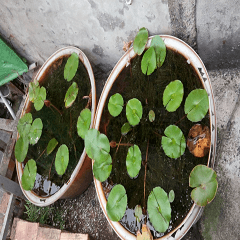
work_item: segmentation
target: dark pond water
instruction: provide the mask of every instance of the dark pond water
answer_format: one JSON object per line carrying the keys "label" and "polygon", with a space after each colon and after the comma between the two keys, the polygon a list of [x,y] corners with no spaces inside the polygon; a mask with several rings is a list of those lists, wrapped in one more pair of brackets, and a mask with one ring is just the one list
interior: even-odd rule
{"label": "dark pond water", "polygon": [[[88,104],[88,99],[83,99],[84,96],[88,96],[91,91],[91,86],[87,71],[82,63],[79,62],[78,70],[74,78],[69,82],[65,80],[63,74],[65,65],[67,60],[67,55],[55,61],[48,69],[40,81],[42,86],[44,86],[47,90],[47,100],[51,101],[52,104],[62,112],[62,116],[52,107],[48,107],[44,106],[40,111],[36,111],[31,103],[28,107],[28,111],[32,112],[33,120],[36,118],[41,118],[43,125],[43,130],[41,138],[36,145],[30,146],[27,157],[29,159],[33,158],[37,163],[37,176],[33,190],[34,192],[43,197],[49,196],[55,193],[69,179],[79,160],[84,148],[84,141],[77,135],[77,120],[80,113]],[[66,171],[64,175],[60,176],[56,173],[54,161],[58,147],[63,144],[66,144],[69,150],[69,163]],[[77,98],[70,108],[65,108],[64,101],[65,95],[68,89],[72,85],[73,81],[77,83],[79,90]],[[46,148],[49,142],[52,138],[56,138],[58,145],[53,152],[49,155],[46,154]]]}
{"label": "dark pond water", "polygon": [[[122,71],[112,88],[109,97],[117,92],[123,96],[125,104],[132,98],[136,98],[140,100],[143,106],[143,116],[139,124],[125,136],[121,140],[122,143],[128,143],[137,144],[141,150],[142,154],[142,159],[146,160],[146,149],[149,142],[147,171],[146,178],[146,198],[144,201],[144,179],[145,169],[143,165],[136,179],[131,179],[128,174],[126,168],[126,159],[128,147],[120,146],[116,154],[116,148],[111,148],[111,154],[113,161],[113,170],[108,180],[103,183],[105,193],[107,197],[111,188],[116,184],[121,184],[125,187],[128,198],[128,205],[126,213],[120,222],[124,227],[134,234],[141,226],[145,221],[150,228],[154,237],[160,237],[169,232],[179,225],[186,216],[193,204],[190,195],[192,189],[189,186],[189,175],[194,166],[201,164],[207,164],[208,156],[201,158],[197,158],[192,155],[187,148],[183,156],[177,159],[172,159],[166,156],[161,146],[161,137],[164,133],[165,128],[171,124],[175,124],[185,115],[184,110],[184,105],[186,98],[191,91],[198,88],[203,88],[202,84],[197,74],[192,66],[187,63],[187,59],[175,52],[167,49],[167,56],[163,66],[149,76],[145,76],[141,71],[141,57],[137,57],[133,59],[130,66]],[[153,188],[158,186],[162,187],[168,194],[171,189],[175,191],[175,201],[171,203],[172,215],[169,227],[166,233],[160,233],[154,230],[149,220],[148,215],[145,215],[141,222],[137,224],[134,214],[134,209],[136,205],[140,205],[144,208],[146,207],[147,199]],[[184,88],[184,95],[183,100],[179,108],[175,112],[170,113],[165,110],[162,100],[163,92],[166,86],[172,81],[177,79],[182,81]],[[107,109],[107,100],[101,120],[101,132],[106,133],[110,141],[114,141],[119,142],[121,137],[121,126],[127,121],[125,107],[120,115],[115,118],[110,116]],[[194,124],[185,117],[177,124],[184,134],[186,140],[189,131]],[[154,111],[156,115],[155,121],[151,124],[148,119],[148,114],[150,110]],[[209,114],[200,123],[209,127]]]}

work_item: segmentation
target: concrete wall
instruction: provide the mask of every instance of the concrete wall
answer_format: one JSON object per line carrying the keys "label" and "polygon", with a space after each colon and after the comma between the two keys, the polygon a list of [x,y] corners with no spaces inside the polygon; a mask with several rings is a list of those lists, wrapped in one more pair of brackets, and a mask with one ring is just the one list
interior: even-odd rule
{"label": "concrete wall", "polygon": [[123,54],[122,46],[124,41],[133,40],[135,35],[139,28],[144,27],[148,28],[150,34],[171,34],[171,22],[169,13],[167,0],[133,0],[132,5],[127,5],[125,0],[104,1],[88,0],[41,0],[35,1],[15,0],[0,1],[0,33],[11,42],[16,49],[27,59],[31,61],[38,61],[42,63],[54,52],[58,49],[70,45],[78,46],[87,56],[93,65],[100,68],[103,72],[109,72]]}

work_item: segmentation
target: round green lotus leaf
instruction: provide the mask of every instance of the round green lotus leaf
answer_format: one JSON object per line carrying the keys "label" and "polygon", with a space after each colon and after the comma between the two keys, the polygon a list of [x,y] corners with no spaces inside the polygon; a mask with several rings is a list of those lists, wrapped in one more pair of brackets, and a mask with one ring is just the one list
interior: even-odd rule
{"label": "round green lotus leaf", "polygon": [[43,124],[42,125],[42,120],[39,118],[38,118],[34,120],[30,129],[29,134],[29,140],[30,144],[35,145],[37,143],[41,136],[42,132]]}
{"label": "round green lotus leaf", "polygon": [[39,95],[40,88],[39,87],[39,83],[36,79],[36,81],[30,83],[29,86],[29,100],[33,102],[34,102],[35,98]]}
{"label": "round green lotus leaf", "polygon": [[15,156],[18,162],[23,162],[25,159],[26,158],[29,146],[29,141],[27,137],[20,137],[17,141],[15,147]]}
{"label": "round green lotus leaf", "polygon": [[101,155],[105,155],[106,156],[110,151],[110,144],[108,139],[106,135],[100,133],[98,130],[94,129],[89,129],[91,130],[88,130],[85,136],[85,140],[84,138],[86,152],[89,158],[93,159],[96,161],[100,161],[103,156]]}
{"label": "round green lotus leaf", "polygon": [[139,223],[141,221],[143,213],[142,215],[142,207],[139,205],[137,205],[134,210],[134,213],[135,217]]}
{"label": "round green lotus leaf", "polygon": [[27,191],[32,190],[34,186],[35,181],[37,172],[37,169],[36,162],[32,159],[28,161],[24,168],[23,174],[21,180],[23,189]]}
{"label": "round green lotus leaf", "polygon": [[218,186],[218,183],[216,179],[217,176],[215,171],[211,168],[208,167],[204,165],[197,165],[192,171],[190,174],[189,179],[189,183],[190,187],[194,188],[191,193],[191,197],[194,202],[198,205],[201,206],[205,206],[213,200],[216,194]]}
{"label": "round green lotus leaf", "polygon": [[121,133],[122,135],[126,135],[131,129],[131,125],[127,122],[126,124],[125,122],[121,128]]}
{"label": "round green lotus leaf", "polygon": [[119,185],[115,185],[111,191],[108,198],[106,208],[108,216],[112,221],[119,221],[123,217],[126,210],[127,204],[127,197],[125,188],[122,185],[118,184]]}
{"label": "round green lotus leaf", "polygon": [[71,107],[74,102],[76,99],[78,92],[79,88],[78,90],[78,86],[76,82],[73,82],[72,84],[67,91],[65,97],[64,101],[65,103],[65,107],[67,108]]}
{"label": "round green lotus leaf", "polygon": [[47,148],[47,155],[51,154],[58,144],[58,141],[54,138],[52,138],[49,142]]}
{"label": "round green lotus leaf", "polygon": [[20,119],[19,120],[17,127],[18,133],[19,133],[21,137],[27,137],[29,133],[31,127],[32,119],[33,121],[32,116],[32,114],[31,113],[27,113]]}
{"label": "round green lotus leaf", "polygon": [[182,132],[178,127],[174,125],[170,125],[165,129],[164,133],[166,136],[167,137],[163,136],[162,139],[162,146],[165,153],[168,157],[173,158],[177,158],[181,156],[185,151],[186,145],[185,138]]}
{"label": "round green lotus leaf", "polygon": [[154,72],[154,71],[156,68],[156,54],[154,48],[155,47],[151,47],[144,53],[141,63],[141,69],[143,74],[145,74],[149,75]]}
{"label": "round green lotus leaf", "polygon": [[169,202],[172,203],[173,202],[175,198],[175,194],[173,190],[172,189],[169,193]]}
{"label": "round green lotus leaf", "polygon": [[68,147],[64,144],[62,144],[59,148],[56,155],[55,162],[55,168],[57,172],[60,176],[64,174],[67,168],[69,161],[69,152]]}
{"label": "round green lotus leaf", "polygon": [[146,44],[148,40],[148,30],[144,27],[140,29],[136,36],[134,40],[133,45],[134,52],[138,54],[139,55],[141,55],[143,52],[145,48]]}
{"label": "round green lotus leaf", "polygon": [[142,160],[141,152],[138,146],[136,144],[128,149],[128,151],[126,159],[126,163],[127,171],[129,175],[131,178],[135,178],[138,174],[141,168],[141,164]]}
{"label": "round green lotus leaf", "polygon": [[109,113],[114,117],[118,116],[121,112],[123,108],[124,103],[123,96],[122,98],[121,94],[117,93],[113,95],[112,95],[109,100],[108,107]]}
{"label": "round green lotus leaf", "polygon": [[46,91],[45,87],[41,87],[38,92],[38,96],[37,94],[34,100],[34,106],[36,110],[37,111],[41,110],[44,105],[44,101],[46,100]]}
{"label": "round green lotus leaf", "polygon": [[101,157],[98,161],[94,161],[93,168],[93,173],[96,179],[100,181],[101,182],[105,181],[109,176],[112,170],[112,159],[110,154],[106,154],[106,157],[105,155],[101,155]]}
{"label": "round green lotus leaf", "polygon": [[140,101],[138,99],[134,98],[130,100],[129,100],[126,107],[126,116],[129,123],[133,126],[137,125],[140,121],[142,117],[143,110],[142,109],[142,105]]}
{"label": "round green lotus leaf", "polygon": [[86,134],[90,127],[91,123],[91,111],[87,108],[83,109],[80,113],[79,118],[78,116],[77,127],[77,131],[79,136],[83,139],[84,139]]}
{"label": "round green lotus leaf", "polygon": [[177,80],[170,82],[165,89],[163,95],[163,104],[167,111],[172,112],[176,111],[176,110],[180,105],[182,101],[184,92],[183,85],[181,81]]}
{"label": "round green lotus leaf", "polygon": [[152,110],[150,110],[149,113],[149,121],[152,122],[155,120],[155,112]]}
{"label": "round green lotus leaf", "polygon": [[186,100],[184,108],[185,114],[187,114],[187,117],[190,121],[195,122],[201,121],[204,117],[208,111],[209,107],[209,104],[208,95],[205,89],[197,89],[192,91],[191,91]]}
{"label": "round green lotus leaf", "polygon": [[163,40],[162,39],[159,35],[157,35],[152,38],[151,45],[149,46],[154,47],[154,48],[156,55],[156,63],[158,67],[161,67],[163,64],[165,60],[166,54],[166,46]]}
{"label": "round green lotus leaf", "polygon": [[68,59],[64,69],[64,77],[67,81],[71,81],[75,75],[77,71],[79,63],[79,58],[77,53],[72,53],[70,57]]}
{"label": "round green lotus leaf", "polygon": [[171,217],[171,208],[169,200],[166,192],[160,187],[155,187],[150,194],[148,198],[147,205],[147,209],[149,216],[151,222],[155,229],[156,230],[161,233],[165,232],[168,228]]}

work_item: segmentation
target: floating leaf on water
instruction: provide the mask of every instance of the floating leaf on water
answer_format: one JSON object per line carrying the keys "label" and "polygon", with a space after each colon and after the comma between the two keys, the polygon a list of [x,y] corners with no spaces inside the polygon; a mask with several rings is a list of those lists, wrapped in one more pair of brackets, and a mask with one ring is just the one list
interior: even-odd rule
{"label": "floating leaf on water", "polygon": [[27,155],[29,145],[29,141],[27,137],[20,137],[17,141],[15,147],[15,156],[18,162],[23,162],[25,159]]}
{"label": "floating leaf on water", "polygon": [[150,110],[149,113],[149,121],[152,122],[155,120],[155,112],[152,110]]}
{"label": "floating leaf on water", "polygon": [[126,124],[125,122],[121,128],[121,133],[122,135],[126,135],[131,129],[131,125],[127,122]]}
{"label": "floating leaf on water", "polygon": [[119,221],[123,217],[126,210],[127,204],[127,197],[125,188],[122,185],[118,184],[113,187],[109,195],[107,202],[106,208],[108,216],[112,221]]}
{"label": "floating leaf on water", "polygon": [[164,133],[166,136],[167,137],[163,136],[162,139],[162,146],[165,153],[168,157],[173,158],[177,158],[181,156],[185,151],[186,145],[185,138],[182,132],[178,127],[174,125],[170,125],[165,129]]}
{"label": "floating leaf on water", "polygon": [[173,190],[172,189],[169,193],[169,202],[172,203],[173,202],[175,198],[175,194]]}
{"label": "floating leaf on water", "polygon": [[32,159],[28,161],[24,168],[24,169],[21,181],[22,182],[22,186],[24,190],[28,191],[33,189],[36,177],[37,171],[37,169],[36,162]]}
{"label": "floating leaf on water", "polygon": [[156,55],[156,61],[157,67],[161,67],[163,64],[165,60],[166,54],[166,46],[164,42],[160,36],[158,35],[157,35],[152,38],[151,45],[149,46],[154,47],[154,48]]}
{"label": "floating leaf on water", "polygon": [[38,95],[39,93],[40,88],[39,87],[39,82],[36,80],[34,81],[29,84],[29,100],[33,102]]}
{"label": "floating leaf on water", "polygon": [[136,144],[128,149],[128,151],[126,159],[126,163],[127,171],[129,175],[131,178],[135,178],[138,174],[141,168],[142,157],[141,156],[141,152],[138,146]]}
{"label": "floating leaf on water", "polygon": [[133,45],[134,52],[138,54],[139,55],[141,55],[143,52],[145,48],[146,44],[148,40],[148,30],[144,27],[140,29],[136,36],[134,40]]}
{"label": "floating leaf on water", "polygon": [[173,112],[177,110],[181,103],[183,98],[184,91],[182,82],[178,80],[176,80],[171,82],[170,82],[165,89],[163,95],[163,104],[168,112]]}
{"label": "floating leaf on water", "polygon": [[73,82],[72,84],[67,91],[65,97],[64,101],[65,103],[65,107],[67,108],[71,107],[74,102],[76,99],[78,92],[78,87],[76,82]]}
{"label": "floating leaf on water", "polygon": [[203,157],[209,153],[211,142],[211,134],[209,129],[207,126],[203,126],[200,124],[195,124],[190,130],[188,136],[187,145],[190,152],[196,157]]}
{"label": "floating leaf on water", "polygon": [[37,143],[41,136],[42,132],[43,125],[42,122],[43,121],[39,118],[38,118],[34,120],[30,129],[29,134],[29,143],[33,145],[35,145]]}
{"label": "floating leaf on water", "polygon": [[110,154],[105,155],[101,155],[101,157],[98,161],[94,161],[93,168],[93,173],[95,178],[101,182],[105,181],[109,176],[112,170],[112,159]]}
{"label": "floating leaf on water", "polygon": [[34,100],[34,106],[36,110],[37,111],[41,110],[44,105],[44,101],[46,100],[46,91],[45,87],[41,87],[39,91],[38,90],[38,94]]}
{"label": "floating leaf on water", "polygon": [[112,95],[109,100],[108,106],[108,110],[110,114],[114,117],[118,116],[121,112],[123,108],[124,101],[122,96],[120,95],[122,94],[117,93],[113,95]]}
{"label": "floating leaf on water", "polygon": [[198,205],[201,206],[205,206],[213,200],[216,194],[218,186],[218,183],[216,179],[217,176],[215,171],[211,168],[208,167],[204,165],[197,165],[192,171],[190,174],[189,179],[189,186],[193,188],[194,188],[191,193],[191,197],[194,202]]}
{"label": "floating leaf on water", "polygon": [[154,48],[155,47],[151,47],[144,53],[141,63],[141,69],[143,74],[145,74],[149,75],[154,72],[154,71],[156,68],[156,54]]}
{"label": "floating leaf on water", "polygon": [[126,107],[126,116],[129,123],[133,126],[137,125],[140,121],[142,117],[143,110],[142,109],[142,105],[140,101],[138,99],[134,98],[130,100],[129,100]]}
{"label": "floating leaf on water", "polygon": [[77,127],[77,131],[79,136],[83,139],[84,139],[86,134],[90,127],[91,123],[91,111],[87,108],[83,109],[80,113],[79,118],[78,116]]}
{"label": "floating leaf on water", "polygon": [[110,146],[109,141],[106,135],[100,133],[98,130],[94,129],[89,129],[91,130],[88,130],[85,136],[85,146],[86,152],[89,158],[93,159],[96,161],[101,160],[103,154],[105,157],[110,151]]}
{"label": "floating leaf on water", "polygon": [[141,221],[143,213],[142,215],[142,207],[139,205],[137,205],[134,210],[134,213],[135,217],[139,223]]}
{"label": "floating leaf on water", "polygon": [[67,81],[71,81],[75,75],[77,71],[79,63],[79,59],[78,54],[74,52],[75,53],[72,53],[70,57],[68,59],[64,69],[64,77]]}
{"label": "floating leaf on water", "polygon": [[161,233],[165,232],[168,228],[171,217],[171,208],[169,200],[166,192],[160,187],[155,187],[150,194],[148,198],[147,204],[147,208],[150,220],[155,229],[156,230]]}
{"label": "floating leaf on water", "polygon": [[205,89],[196,89],[192,91],[191,91],[187,98],[186,99],[184,109],[186,115],[187,113],[187,117],[190,121],[195,122],[201,121],[207,113],[209,108],[209,104],[208,95]]}
{"label": "floating leaf on water", "polygon": [[47,155],[51,154],[55,148],[58,144],[58,141],[54,138],[52,138],[49,142],[47,148]]}
{"label": "floating leaf on water", "polygon": [[21,137],[27,137],[29,133],[31,127],[32,119],[33,121],[32,116],[32,114],[31,113],[27,113],[20,119],[19,120],[17,127],[18,133],[19,133]]}
{"label": "floating leaf on water", "polygon": [[60,146],[57,152],[55,160],[55,168],[57,172],[60,176],[64,174],[67,168],[69,160],[69,152],[68,147],[64,144]]}
{"label": "floating leaf on water", "polygon": [[143,223],[142,228],[142,235],[138,229],[137,236],[137,240],[153,240],[153,237],[150,230],[145,223],[144,225]]}

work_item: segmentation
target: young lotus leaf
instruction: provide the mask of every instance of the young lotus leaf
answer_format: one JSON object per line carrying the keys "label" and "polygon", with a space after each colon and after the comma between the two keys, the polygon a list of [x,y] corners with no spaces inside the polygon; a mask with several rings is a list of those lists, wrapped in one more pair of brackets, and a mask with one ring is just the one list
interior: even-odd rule
{"label": "young lotus leaf", "polygon": [[122,96],[120,95],[122,94],[117,93],[113,95],[112,95],[109,100],[108,106],[108,110],[110,114],[114,117],[118,116],[121,112],[123,108],[124,101]]}
{"label": "young lotus leaf", "polygon": [[158,67],[161,67],[163,64],[165,60],[166,54],[166,46],[164,42],[160,36],[157,35],[152,38],[151,45],[149,46],[154,47],[154,48],[156,55],[156,63]]}
{"label": "young lotus leaf", "polygon": [[79,118],[78,116],[77,127],[78,135],[83,139],[84,139],[86,134],[90,127],[91,121],[91,111],[87,108],[83,109],[80,113]]}
{"label": "young lotus leaf", "polygon": [[44,105],[44,101],[46,100],[46,91],[45,87],[41,87],[39,91],[39,93],[35,100],[34,101],[34,106],[36,110],[37,111],[41,110]]}
{"label": "young lotus leaf", "polygon": [[142,109],[142,105],[140,101],[138,99],[134,98],[130,100],[129,100],[126,107],[126,116],[129,123],[133,126],[137,125],[140,121],[142,117],[143,110]]}
{"label": "young lotus leaf", "polygon": [[191,193],[191,197],[194,202],[198,205],[201,206],[205,206],[213,200],[216,194],[218,186],[218,183],[216,179],[217,176],[215,171],[211,168],[208,167],[204,165],[197,165],[192,171],[190,174],[189,179],[189,186],[193,188],[194,188]]}
{"label": "young lotus leaf", "polygon": [[147,204],[147,208],[150,220],[155,229],[156,230],[161,233],[165,232],[168,228],[171,217],[171,208],[169,200],[166,192],[160,187],[155,187],[150,194],[148,198]]}
{"label": "young lotus leaf", "polygon": [[75,75],[77,71],[79,63],[79,58],[77,53],[72,53],[72,54],[68,59],[64,69],[64,77],[67,81],[71,81]]}
{"label": "young lotus leaf", "polygon": [[175,194],[173,190],[172,189],[169,193],[169,202],[172,203],[173,202],[175,198]]}
{"label": "young lotus leaf", "polygon": [[149,121],[152,122],[155,120],[155,112],[152,110],[150,110],[149,113]]}
{"label": "young lotus leaf", "polygon": [[34,120],[30,129],[29,136],[29,140],[30,144],[35,145],[37,143],[41,136],[42,132],[43,124],[42,125],[42,120],[39,118],[38,118]]}
{"label": "young lotus leaf", "polygon": [[109,176],[112,170],[112,159],[110,154],[106,154],[108,155],[101,155],[101,157],[98,161],[94,161],[93,168],[93,173],[96,179],[100,181],[101,182],[105,181]]}
{"label": "young lotus leaf", "polygon": [[126,135],[131,129],[131,125],[127,122],[126,124],[125,122],[121,128],[121,133],[122,135]]}
{"label": "young lotus leaf", "polygon": [[23,162],[25,159],[27,155],[29,145],[29,141],[27,137],[20,137],[17,141],[15,147],[15,156],[18,162]]}
{"label": "young lotus leaf", "polygon": [[128,151],[126,159],[126,163],[127,171],[129,175],[131,178],[135,178],[138,174],[141,168],[142,157],[141,156],[141,152],[138,146],[136,144],[128,149]]}
{"label": "young lotus leaf", "polygon": [[60,146],[57,152],[55,160],[55,168],[57,172],[60,176],[64,174],[68,165],[69,159],[69,152],[68,147],[64,144]]}
{"label": "young lotus leaf", "polygon": [[24,170],[21,181],[22,181],[22,185],[23,189],[27,191],[32,190],[32,189],[34,186],[35,181],[37,172],[37,169],[36,162],[32,159],[28,161],[24,168]]}
{"label": "young lotus leaf", "polygon": [[139,205],[138,205],[135,207],[134,214],[138,222],[140,222],[142,218],[142,207]]}
{"label": "young lotus leaf", "polygon": [[108,198],[106,208],[108,216],[112,221],[119,221],[123,217],[126,210],[127,204],[127,197],[125,188],[122,185],[118,184],[119,185],[115,185],[111,191]]}
{"label": "young lotus leaf", "polygon": [[73,83],[69,88],[66,93],[64,101],[65,103],[65,107],[67,108],[71,107],[73,103],[76,99],[78,93],[78,89],[79,90],[76,82],[73,82]]}
{"label": "young lotus leaf", "polygon": [[32,114],[30,113],[26,113],[19,121],[17,127],[17,129],[21,137],[25,137],[28,136],[31,126],[32,120],[33,120],[32,118]]}
{"label": "young lotus leaf", "polygon": [[110,152],[110,144],[108,139],[106,135],[100,133],[98,130],[94,129],[89,129],[91,130],[88,130],[85,136],[85,146],[86,152],[89,158],[96,160],[94,161],[99,161]]}
{"label": "young lotus leaf", "polygon": [[31,82],[29,85],[29,100],[33,102],[34,102],[34,101],[39,94],[39,90],[40,90],[39,86],[39,82],[37,81],[35,82]]}
{"label": "young lotus leaf", "polygon": [[205,89],[197,89],[192,91],[191,91],[186,100],[184,108],[185,114],[187,114],[187,118],[191,121],[193,122],[197,122],[202,120],[206,114],[209,108],[209,104],[208,95]]}
{"label": "young lotus leaf", "polygon": [[54,138],[52,138],[49,142],[47,148],[47,155],[51,154],[58,144],[58,141]]}
{"label": "young lotus leaf", "polygon": [[154,48],[155,47],[151,47],[144,53],[141,63],[141,69],[143,74],[145,74],[149,75],[154,72],[154,71],[156,68],[156,54]]}
{"label": "young lotus leaf", "polygon": [[174,125],[170,125],[165,129],[164,133],[166,136],[167,137],[163,136],[162,139],[162,146],[165,153],[168,157],[173,158],[177,158],[181,156],[185,151],[186,145],[185,138],[182,132],[178,127]]}
{"label": "young lotus leaf", "polygon": [[177,80],[170,82],[165,89],[163,95],[163,104],[168,112],[174,112],[180,105],[182,101],[184,92],[183,85],[181,81]]}
{"label": "young lotus leaf", "polygon": [[143,52],[145,48],[146,44],[148,40],[148,32],[146,28],[141,28],[137,34],[134,40],[133,45],[134,52],[138,54],[139,55],[141,55]]}

